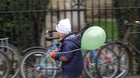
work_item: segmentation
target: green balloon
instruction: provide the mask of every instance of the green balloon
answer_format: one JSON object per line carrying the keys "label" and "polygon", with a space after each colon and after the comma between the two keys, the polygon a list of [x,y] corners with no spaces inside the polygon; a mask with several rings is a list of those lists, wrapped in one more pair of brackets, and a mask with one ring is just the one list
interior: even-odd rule
{"label": "green balloon", "polygon": [[105,32],[101,27],[97,26],[92,26],[94,27],[89,27],[84,33],[82,37],[81,44],[81,48],[84,50],[92,50],[97,49],[102,46],[106,39],[106,33]]}

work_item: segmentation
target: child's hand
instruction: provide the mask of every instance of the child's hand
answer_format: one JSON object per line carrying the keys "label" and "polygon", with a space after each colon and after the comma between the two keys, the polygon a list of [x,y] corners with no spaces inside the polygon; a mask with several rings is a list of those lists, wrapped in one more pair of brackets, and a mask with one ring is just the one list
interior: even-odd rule
{"label": "child's hand", "polygon": [[55,57],[57,52],[59,52],[57,50],[53,50],[50,54],[50,55],[53,59]]}

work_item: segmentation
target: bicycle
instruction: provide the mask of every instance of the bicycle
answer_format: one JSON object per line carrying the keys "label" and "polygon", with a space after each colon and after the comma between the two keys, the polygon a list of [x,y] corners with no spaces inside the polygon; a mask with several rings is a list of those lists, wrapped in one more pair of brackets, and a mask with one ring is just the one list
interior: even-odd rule
{"label": "bicycle", "polygon": [[9,72],[11,78],[13,78],[17,77],[17,76],[19,72],[19,67],[21,59],[21,56],[17,48],[8,42],[8,38],[1,38],[0,41],[0,51],[4,52],[8,57],[10,60],[10,61],[11,66],[10,64],[11,68],[10,74]]}
{"label": "bicycle", "polygon": [[[114,78],[118,70],[118,61],[116,53],[109,48],[105,46],[106,44],[106,42],[103,46],[96,50],[92,50],[87,52],[84,59],[85,60],[84,65],[85,63],[84,67],[84,71],[85,70],[87,75],[89,76],[87,77],[94,78]],[[103,68],[101,65],[107,66]],[[99,76],[101,75],[99,74],[107,74],[105,75]],[[108,71],[108,72],[105,70],[106,68]]]}
{"label": "bicycle", "polygon": [[10,69],[10,62],[9,64],[10,61],[6,54],[5,53],[0,51],[0,78],[7,78],[10,72],[11,67]]}
{"label": "bicycle", "polygon": [[106,44],[106,48],[107,47],[111,49],[117,54],[119,62],[119,68],[117,73],[115,77],[116,78],[124,78],[129,72],[132,65],[132,51],[134,51],[140,54],[140,52],[136,47],[134,44],[129,41],[130,40],[130,36],[134,34],[139,34],[140,32],[133,32],[133,27],[136,26],[140,26],[140,22],[138,21],[133,22],[135,23],[130,23],[127,21],[125,21],[123,25],[123,26],[127,26],[127,29],[125,34],[123,38],[121,39],[123,40],[118,40],[109,42]]}
{"label": "bicycle", "polygon": [[[50,52],[55,49],[57,48],[54,44],[51,49],[47,52],[47,50],[43,50],[39,49],[29,51],[29,53],[25,54],[21,63],[21,68],[20,66],[21,70],[21,74],[23,78],[43,78],[47,77],[49,78],[51,76],[52,78],[56,78],[54,77],[56,74],[56,70],[54,69],[59,69],[55,66],[57,66],[56,62],[50,57],[49,56],[49,52]],[[36,74],[39,72],[41,74]],[[40,64],[40,60],[42,60],[41,62]],[[26,73],[27,71],[27,75]]]}
{"label": "bicycle", "polygon": [[[52,44],[48,49],[48,50],[44,48],[45,49],[39,48],[37,49],[33,48],[28,51],[23,57],[20,67],[22,77],[25,78],[47,78],[45,77],[50,78],[56,78],[56,75],[58,78],[58,71],[61,70],[60,65],[61,67],[61,62],[59,62],[59,65],[54,59],[49,56],[51,54],[49,53],[53,51],[51,50],[57,50],[59,46],[56,44]],[[50,37],[48,38],[46,39],[50,41],[52,40],[57,39],[58,39],[60,38]],[[79,50],[78,48],[77,50],[70,51],[73,52]],[[67,52],[62,52],[65,53],[69,53]],[[41,72],[38,74],[36,73]],[[29,72],[28,73],[28,74],[25,73]]]}

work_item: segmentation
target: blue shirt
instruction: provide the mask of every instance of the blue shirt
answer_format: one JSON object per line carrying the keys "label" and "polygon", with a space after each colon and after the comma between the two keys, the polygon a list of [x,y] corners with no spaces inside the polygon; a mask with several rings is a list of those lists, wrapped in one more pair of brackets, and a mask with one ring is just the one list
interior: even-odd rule
{"label": "blue shirt", "polygon": [[[70,61],[64,62],[62,62],[62,75],[68,77],[73,78],[74,77],[78,77],[82,74],[83,66],[83,59],[81,50],[76,51],[71,53],[65,53],[57,54],[55,57],[55,59],[59,60],[61,56],[64,56],[68,58],[69,60]],[[71,51],[77,49],[79,49],[81,44],[80,45],[81,41],[81,38],[79,37],[74,37],[76,38],[72,38],[64,40],[61,42],[62,44],[60,48],[60,52],[66,52]]]}

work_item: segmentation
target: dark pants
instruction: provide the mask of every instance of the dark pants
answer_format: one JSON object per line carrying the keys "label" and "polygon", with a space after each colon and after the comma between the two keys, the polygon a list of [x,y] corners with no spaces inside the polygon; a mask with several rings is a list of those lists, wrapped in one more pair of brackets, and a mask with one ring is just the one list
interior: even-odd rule
{"label": "dark pants", "polygon": [[62,76],[62,78],[81,78],[79,77],[70,77]]}

